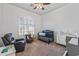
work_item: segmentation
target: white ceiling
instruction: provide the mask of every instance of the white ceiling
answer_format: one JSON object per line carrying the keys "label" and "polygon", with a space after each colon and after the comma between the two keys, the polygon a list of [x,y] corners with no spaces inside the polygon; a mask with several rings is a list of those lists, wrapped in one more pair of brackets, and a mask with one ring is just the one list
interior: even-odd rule
{"label": "white ceiling", "polygon": [[21,8],[22,8],[26,10],[37,14],[42,15],[51,11],[53,11],[66,5],[68,4],[66,3],[52,3],[46,6],[45,9],[46,10],[36,9],[36,10],[32,8],[34,7],[30,6],[30,3],[12,3],[10,4]]}

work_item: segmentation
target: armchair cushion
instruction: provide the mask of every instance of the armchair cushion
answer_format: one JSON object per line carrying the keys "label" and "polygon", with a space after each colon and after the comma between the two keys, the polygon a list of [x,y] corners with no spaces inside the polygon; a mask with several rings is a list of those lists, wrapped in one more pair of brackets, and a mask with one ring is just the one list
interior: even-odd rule
{"label": "armchair cushion", "polygon": [[10,44],[12,40],[13,42],[14,38],[12,37],[12,33],[7,33],[9,34],[5,34],[4,37]]}
{"label": "armchair cushion", "polygon": [[46,34],[45,36],[49,38],[52,38],[53,34],[53,31],[47,30],[43,30],[42,32]]}
{"label": "armchair cushion", "polygon": [[23,43],[27,42],[22,38],[20,39],[16,39],[15,43],[16,42],[20,42]]}
{"label": "armchair cushion", "polygon": [[40,32],[39,33],[40,36],[45,36],[47,34]]}

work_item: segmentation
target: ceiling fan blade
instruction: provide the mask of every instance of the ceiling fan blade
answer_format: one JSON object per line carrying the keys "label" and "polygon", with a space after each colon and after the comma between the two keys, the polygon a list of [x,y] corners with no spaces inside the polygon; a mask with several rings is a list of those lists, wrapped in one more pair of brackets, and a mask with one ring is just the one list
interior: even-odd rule
{"label": "ceiling fan blade", "polygon": [[43,3],[43,5],[48,5],[52,3],[50,3]]}
{"label": "ceiling fan blade", "polygon": [[43,6],[42,9],[43,10],[44,10]]}
{"label": "ceiling fan blade", "polygon": [[35,10],[37,7],[34,7]]}

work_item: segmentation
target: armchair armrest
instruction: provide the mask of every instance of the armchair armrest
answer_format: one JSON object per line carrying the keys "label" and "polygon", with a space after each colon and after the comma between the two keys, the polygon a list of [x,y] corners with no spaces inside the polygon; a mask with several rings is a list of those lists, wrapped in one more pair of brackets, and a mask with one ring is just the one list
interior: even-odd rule
{"label": "armchair armrest", "polygon": [[17,39],[16,38],[15,43],[25,43],[26,42],[24,38],[19,38],[21,39]]}
{"label": "armchair armrest", "polygon": [[22,38],[19,39],[16,39],[16,42],[25,40]]}

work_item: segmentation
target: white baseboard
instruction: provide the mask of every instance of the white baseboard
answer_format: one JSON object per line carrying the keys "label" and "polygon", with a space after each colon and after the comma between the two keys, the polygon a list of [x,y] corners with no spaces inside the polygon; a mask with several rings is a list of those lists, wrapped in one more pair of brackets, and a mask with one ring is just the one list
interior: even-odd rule
{"label": "white baseboard", "polygon": [[64,54],[63,55],[63,56],[67,56],[66,55],[68,51],[66,50]]}

